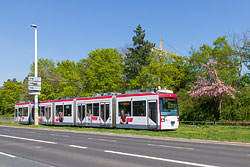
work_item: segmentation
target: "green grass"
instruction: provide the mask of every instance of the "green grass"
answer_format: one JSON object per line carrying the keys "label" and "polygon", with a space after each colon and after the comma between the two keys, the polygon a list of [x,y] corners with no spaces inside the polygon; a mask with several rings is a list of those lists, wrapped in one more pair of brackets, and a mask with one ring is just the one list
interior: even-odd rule
{"label": "green grass", "polygon": [[14,126],[18,124],[15,124],[14,120],[10,119],[6,118],[8,119],[4,119],[0,117],[0,125],[13,125]]}
{"label": "green grass", "polygon": [[6,113],[8,114],[0,115],[0,118],[5,117],[13,117],[14,116],[13,113]]}
{"label": "green grass", "polygon": [[41,125],[37,126],[31,125],[23,125],[12,123],[1,123],[0,121],[0,124],[5,125],[24,127],[37,128],[45,128],[63,130],[85,131],[92,132],[110,133],[121,134],[145,135],[150,136],[173,137],[181,138],[196,139],[214,140],[225,141],[243,142],[250,143],[250,127],[236,126],[225,126],[215,125],[211,126],[205,125],[196,126],[188,125],[181,125],[177,130],[165,131],[158,131],[142,130],[120,129],[116,129],[94,128],[69,127],[51,126],[47,126]]}

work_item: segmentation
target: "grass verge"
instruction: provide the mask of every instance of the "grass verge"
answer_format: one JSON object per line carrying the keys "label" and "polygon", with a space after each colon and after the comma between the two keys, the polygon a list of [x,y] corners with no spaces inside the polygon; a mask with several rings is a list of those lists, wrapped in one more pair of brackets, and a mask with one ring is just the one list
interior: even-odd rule
{"label": "grass verge", "polygon": [[121,134],[145,135],[149,136],[174,137],[181,138],[196,139],[215,140],[222,141],[241,142],[250,143],[250,127],[236,126],[227,126],[215,125],[211,126],[205,125],[196,126],[188,125],[180,125],[180,128],[176,129],[177,130],[165,131],[157,131],[143,130],[121,129],[116,129],[96,128],[74,127],[49,126],[40,125],[38,126],[30,125],[26,125],[16,124],[12,122],[10,123],[4,122],[0,122],[0,125],[5,125],[22,127],[41,128],[46,128],[64,130],[68,130],[81,131],[110,133]]}

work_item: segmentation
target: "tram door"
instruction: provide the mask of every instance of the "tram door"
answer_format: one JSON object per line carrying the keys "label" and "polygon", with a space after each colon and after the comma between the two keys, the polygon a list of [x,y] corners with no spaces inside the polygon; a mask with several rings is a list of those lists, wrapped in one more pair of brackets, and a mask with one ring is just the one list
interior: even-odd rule
{"label": "tram door", "polygon": [[78,107],[78,118],[81,123],[82,124],[86,122],[84,120],[85,116],[85,106],[87,105],[83,104],[79,104]]}
{"label": "tram door", "polygon": [[51,117],[51,105],[47,106],[45,106],[45,111],[44,115],[46,119],[46,122],[50,122],[49,121]]}
{"label": "tram door", "polygon": [[86,117],[85,121],[86,119],[85,123],[90,124],[92,123],[93,111],[93,105],[94,104],[90,103],[86,105]]}
{"label": "tram door", "polygon": [[148,116],[147,122],[148,128],[152,129],[156,129],[158,126],[156,125],[158,125],[157,121],[158,123],[157,119],[158,121],[157,117],[158,119],[157,104],[157,100],[148,100],[148,112],[147,116],[148,114],[147,118]]}
{"label": "tram door", "polygon": [[34,122],[34,109],[35,111],[34,107],[34,105],[31,110],[31,117]]}
{"label": "tram door", "polygon": [[103,124],[105,125],[108,124],[108,120],[110,116],[110,112],[109,103],[101,103],[101,119],[103,120]]}
{"label": "tram door", "polygon": [[34,106],[31,107],[30,120],[30,124],[33,124],[34,122]]}

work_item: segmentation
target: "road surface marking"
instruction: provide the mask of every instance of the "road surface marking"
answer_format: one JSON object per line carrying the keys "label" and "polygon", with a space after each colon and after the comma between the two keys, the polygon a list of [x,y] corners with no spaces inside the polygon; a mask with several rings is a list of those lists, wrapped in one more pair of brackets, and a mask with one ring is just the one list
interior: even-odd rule
{"label": "road surface marking", "polygon": [[29,138],[26,138],[14,136],[4,135],[0,134],[0,137],[3,137],[17,139],[24,140],[37,142],[51,144],[58,144],[55,142],[48,141],[42,140],[33,139]]}
{"label": "road surface marking", "polygon": [[38,149],[41,149],[43,147],[40,146],[38,146],[34,148]]}
{"label": "road surface marking", "polygon": [[194,148],[182,147],[174,146],[162,145],[148,144],[146,145],[152,146],[165,147],[170,148],[183,149],[194,150]]}
{"label": "road surface marking", "polygon": [[68,145],[71,147],[77,148],[86,149],[87,147],[80,146],[74,145]]}
{"label": "road surface marking", "polygon": [[28,132],[30,131],[26,132],[27,133],[33,134],[37,132]]}
{"label": "road surface marking", "polygon": [[49,134],[52,136],[65,137],[71,137],[67,135],[54,134]]}
{"label": "road surface marking", "polygon": [[117,140],[113,140],[105,139],[93,138],[87,138],[91,140],[95,140],[106,141],[117,142]]}
{"label": "road surface marking", "polygon": [[203,167],[219,167],[217,166],[210,165],[204,164],[202,164],[190,162],[177,160],[169,159],[155,157],[143,155],[135,154],[120,152],[113,151],[107,150],[106,150],[103,152],[116,154],[129,156],[142,158],[155,160],[169,162],[181,164],[196,166]]}
{"label": "road surface marking", "polygon": [[65,137],[69,137],[71,136],[65,135],[62,136]]}
{"label": "road surface marking", "polygon": [[1,152],[0,153],[2,155],[3,155],[13,158],[17,157],[16,156],[9,154]]}

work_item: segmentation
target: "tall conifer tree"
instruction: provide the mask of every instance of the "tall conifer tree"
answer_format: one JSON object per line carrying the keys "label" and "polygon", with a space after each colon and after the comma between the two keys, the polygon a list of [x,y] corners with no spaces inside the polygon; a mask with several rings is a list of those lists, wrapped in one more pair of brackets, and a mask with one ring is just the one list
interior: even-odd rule
{"label": "tall conifer tree", "polygon": [[133,47],[129,48],[128,49],[129,52],[125,55],[125,75],[126,81],[128,81],[135,78],[139,73],[141,70],[143,66],[147,66],[149,63],[148,59],[146,58],[148,57],[150,53],[152,48],[155,44],[151,43],[147,40],[145,40],[145,32],[139,24],[135,30],[133,31],[135,34],[132,39],[133,41]]}

